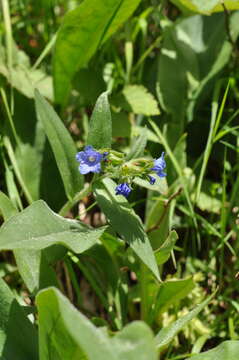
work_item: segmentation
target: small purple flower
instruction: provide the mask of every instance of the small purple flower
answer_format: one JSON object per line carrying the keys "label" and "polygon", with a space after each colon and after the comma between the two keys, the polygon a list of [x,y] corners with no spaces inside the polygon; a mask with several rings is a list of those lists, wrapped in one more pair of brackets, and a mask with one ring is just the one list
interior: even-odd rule
{"label": "small purple flower", "polygon": [[80,163],[79,170],[81,174],[86,174],[90,172],[97,173],[101,172],[101,163],[100,163],[103,158],[103,155],[98,152],[90,145],[89,145],[85,147],[84,151],[78,152],[76,155],[76,160]]}
{"label": "small purple flower", "polygon": [[123,183],[119,184],[115,189],[116,193],[116,195],[122,195],[126,197],[128,197],[131,191],[131,188],[130,188],[128,183]]}
{"label": "small purple flower", "polygon": [[159,159],[154,160],[154,166],[151,170],[155,171],[158,176],[161,177],[165,177],[166,175],[167,174],[163,171],[166,167],[166,163],[164,159],[164,153],[163,151]]}
{"label": "small purple flower", "polygon": [[151,185],[155,185],[154,184],[156,180],[153,176],[149,175],[149,182]]}

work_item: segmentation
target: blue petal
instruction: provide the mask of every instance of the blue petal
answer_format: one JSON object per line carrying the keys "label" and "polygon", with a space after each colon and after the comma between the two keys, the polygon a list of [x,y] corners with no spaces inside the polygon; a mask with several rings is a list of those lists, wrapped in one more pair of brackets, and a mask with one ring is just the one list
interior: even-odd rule
{"label": "blue petal", "polygon": [[87,145],[86,147],[85,145],[84,151],[94,150],[92,149],[94,148],[90,145]]}
{"label": "blue petal", "polygon": [[164,159],[164,153],[163,151],[159,159],[154,160],[154,165],[155,167],[159,167],[163,169],[166,167],[166,163]]}
{"label": "blue petal", "polygon": [[79,161],[79,162],[85,160],[83,159],[84,155],[84,153],[82,150],[80,153],[79,151],[76,155],[76,160]]}
{"label": "blue petal", "polygon": [[98,173],[100,173],[101,169],[101,165],[102,164],[98,163],[97,164],[91,167],[91,172]]}
{"label": "blue petal", "polygon": [[92,167],[87,164],[83,162],[81,162],[79,168],[80,173],[84,175],[90,172],[91,172]]}
{"label": "blue petal", "polygon": [[165,177],[168,175],[166,173],[161,170],[157,172],[157,175],[160,177]]}
{"label": "blue petal", "polygon": [[131,189],[128,184],[129,183],[122,183],[118,185],[115,189],[116,195],[122,195],[126,197],[128,197],[131,191]]}
{"label": "blue petal", "polygon": [[80,167],[79,165],[79,169],[80,173],[84,175],[91,172],[95,173],[99,173],[101,170],[101,164],[99,163],[93,166],[91,166],[88,164],[84,162],[81,162]]}
{"label": "blue petal", "polygon": [[151,185],[155,185],[154,184],[156,180],[153,176],[149,175],[149,181]]}

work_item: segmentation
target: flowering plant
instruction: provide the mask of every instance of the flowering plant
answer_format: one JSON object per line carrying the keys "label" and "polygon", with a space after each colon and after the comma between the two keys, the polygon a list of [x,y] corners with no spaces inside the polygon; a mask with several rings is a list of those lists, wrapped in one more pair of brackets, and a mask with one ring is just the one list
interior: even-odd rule
{"label": "flowering plant", "polygon": [[155,172],[161,179],[167,175],[164,171],[166,167],[166,163],[164,159],[164,151],[159,158],[153,161],[149,159],[134,159],[129,161],[125,160],[124,154],[114,151],[102,149],[98,151],[94,149],[91,145],[87,145],[84,149],[76,154],[76,160],[80,163],[79,168],[79,172],[84,175],[90,173],[95,173],[97,174],[103,172],[110,177],[119,179],[119,183],[115,188],[116,195],[121,195],[128,197],[132,189],[132,183],[136,176],[137,177],[148,180],[151,185],[154,185],[156,179],[149,173]]}

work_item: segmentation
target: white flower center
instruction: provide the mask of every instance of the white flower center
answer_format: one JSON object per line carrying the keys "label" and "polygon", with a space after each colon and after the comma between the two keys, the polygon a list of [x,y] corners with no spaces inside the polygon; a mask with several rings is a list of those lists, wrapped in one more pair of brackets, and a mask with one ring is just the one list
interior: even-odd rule
{"label": "white flower center", "polygon": [[89,156],[88,159],[90,162],[93,162],[97,159],[93,156]]}

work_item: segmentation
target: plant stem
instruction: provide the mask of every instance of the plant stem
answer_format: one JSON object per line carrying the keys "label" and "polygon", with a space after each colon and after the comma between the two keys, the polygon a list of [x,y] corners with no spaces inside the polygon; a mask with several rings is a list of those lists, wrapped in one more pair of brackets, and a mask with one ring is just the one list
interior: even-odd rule
{"label": "plant stem", "polygon": [[147,305],[147,300],[148,296],[147,289],[147,269],[143,262],[141,262],[140,265],[140,282],[141,302],[140,309],[141,315],[141,320],[147,322],[147,316],[148,312]]}

